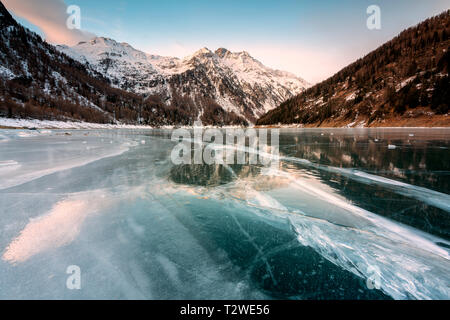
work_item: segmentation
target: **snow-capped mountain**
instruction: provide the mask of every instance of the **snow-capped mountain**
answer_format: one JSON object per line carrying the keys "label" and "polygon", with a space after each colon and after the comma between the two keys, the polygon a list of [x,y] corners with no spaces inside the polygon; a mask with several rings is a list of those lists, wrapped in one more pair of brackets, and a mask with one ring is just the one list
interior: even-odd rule
{"label": "snow-capped mountain", "polygon": [[450,112],[450,31],[450,9],[402,32],[394,38],[324,81],[310,88],[299,95],[282,103],[279,107],[262,116],[258,121],[258,125],[271,125],[282,124],[286,125],[336,127],[346,126],[350,127],[381,126],[420,127],[425,126],[448,127],[450,122],[448,116]]}
{"label": "snow-capped mountain", "polygon": [[57,47],[60,51],[81,62],[110,79],[112,84],[119,88],[148,96],[153,95],[161,96],[167,103],[171,102],[174,94],[190,97],[196,104],[199,98],[205,98],[213,100],[227,112],[232,112],[252,122],[281,103],[306,89],[309,85],[306,81],[289,73],[268,68],[245,52],[234,53],[222,48],[214,51],[204,48],[183,59],[148,54],[135,49],[127,43],[119,43],[109,38],[97,37],[88,42],[82,42],[72,47],[62,46]]}
{"label": "snow-capped mountain", "polygon": [[79,62],[62,53],[53,46],[42,40],[41,37],[18,24],[0,1],[0,118],[7,117],[11,120],[30,119],[68,121],[79,121],[112,124],[139,124],[155,126],[166,126],[191,125],[199,119],[206,125],[247,125],[246,120],[231,112],[226,112],[212,100],[203,99],[196,104],[188,97],[181,97],[176,94],[172,96],[170,103],[166,102],[158,95],[146,97],[111,86],[110,80],[86,65]]}

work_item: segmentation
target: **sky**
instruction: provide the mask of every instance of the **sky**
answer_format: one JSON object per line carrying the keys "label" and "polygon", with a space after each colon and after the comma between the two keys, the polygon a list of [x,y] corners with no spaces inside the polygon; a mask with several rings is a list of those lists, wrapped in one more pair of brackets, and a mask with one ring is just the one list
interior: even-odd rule
{"label": "sky", "polygon": [[[246,51],[267,66],[291,72],[313,83],[324,80],[354,61],[391,39],[403,30],[450,8],[450,0],[266,0],[157,0],[1,0],[20,23],[40,34],[50,43],[72,45],[96,36],[108,37],[120,42],[126,42],[141,51],[167,56],[185,57],[204,47],[214,50],[221,47],[237,52]],[[79,5],[81,16],[81,30],[70,30],[65,26],[68,15],[65,11],[69,5]],[[381,10],[381,30],[368,30],[366,21],[369,17],[366,9],[371,5],[378,5]]]}

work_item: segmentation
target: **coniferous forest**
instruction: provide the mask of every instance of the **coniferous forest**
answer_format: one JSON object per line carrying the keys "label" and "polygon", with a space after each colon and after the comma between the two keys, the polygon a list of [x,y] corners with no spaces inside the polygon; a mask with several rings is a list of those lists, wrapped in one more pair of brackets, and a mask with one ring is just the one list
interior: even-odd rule
{"label": "coniferous forest", "polygon": [[113,87],[109,80],[59,51],[53,46],[42,40],[40,36],[26,29],[15,21],[0,1],[0,68],[0,72],[5,75],[0,76],[0,116],[11,118],[27,118],[45,120],[69,120],[102,123],[111,123],[140,124],[156,126],[167,125],[192,125],[198,118],[198,107],[206,110],[199,119],[206,125],[248,125],[246,120],[231,112],[225,112],[222,107],[210,99],[199,97],[194,98],[181,95],[174,91],[169,105],[159,95],[144,96]]}
{"label": "coniferous forest", "polygon": [[403,124],[413,123],[420,125],[421,121],[438,120],[438,125],[448,125],[449,121],[445,116],[449,112],[450,90],[449,83],[450,39],[450,11],[446,11],[438,16],[431,18],[416,26],[406,30],[389,42],[345,68],[330,78],[312,87],[295,97],[286,101],[276,109],[269,112],[258,120],[258,125],[289,124],[300,124],[312,126],[340,126],[348,124],[363,124],[367,126],[389,125],[401,120]]}

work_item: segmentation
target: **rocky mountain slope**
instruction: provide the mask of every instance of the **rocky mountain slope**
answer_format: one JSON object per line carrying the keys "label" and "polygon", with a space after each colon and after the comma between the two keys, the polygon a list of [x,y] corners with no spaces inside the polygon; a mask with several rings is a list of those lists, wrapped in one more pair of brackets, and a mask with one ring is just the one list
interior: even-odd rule
{"label": "rocky mountain slope", "polygon": [[450,126],[449,109],[450,96],[449,75],[450,51],[450,10],[441,14],[403,32],[395,38],[325,81],[286,101],[259,119],[258,125],[276,125],[281,124],[305,126],[329,126],[334,127],[351,126]]}
{"label": "rocky mountain slope", "polygon": [[59,50],[76,60],[85,64],[109,79],[114,86],[135,93],[144,94],[145,96],[158,95],[167,103],[171,103],[174,95],[190,98],[194,104],[200,106],[199,111],[203,114],[201,99],[208,99],[218,104],[227,112],[232,112],[252,122],[287,99],[302,91],[310,85],[304,80],[286,72],[270,69],[252,57],[246,52],[234,53],[222,48],[214,52],[204,48],[183,59],[146,54],[135,49],[126,43],[119,43],[111,39],[99,37],[87,42],[82,42],[72,47],[58,46]]}
{"label": "rocky mountain slope", "polygon": [[232,112],[224,109],[213,100],[206,97],[195,97],[197,101],[172,91],[170,102],[158,94],[149,94],[145,96],[118,88],[107,78],[93,68],[77,61],[62,53],[53,46],[45,42],[37,35],[18,24],[0,1],[0,117],[6,117],[15,119],[70,120],[103,123],[143,124],[156,126],[169,125],[190,125],[199,119],[209,125],[247,125],[248,121]]}

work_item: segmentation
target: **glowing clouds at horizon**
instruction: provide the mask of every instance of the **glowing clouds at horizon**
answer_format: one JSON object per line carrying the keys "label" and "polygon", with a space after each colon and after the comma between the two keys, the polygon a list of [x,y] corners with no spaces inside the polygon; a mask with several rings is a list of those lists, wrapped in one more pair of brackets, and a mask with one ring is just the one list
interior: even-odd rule
{"label": "glowing clouds at horizon", "polygon": [[77,29],[72,30],[67,27],[66,22],[69,16],[66,12],[68,6],[61,0],[42,0],[38,1],[32,0],[4,0],[3,2],[6,8],[18,16],[23,18],[40,28],[45,35],[46,41],[55,44],[59,44],[74,45],[81,41],[86,41],[96,36],[92,33]]}

